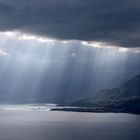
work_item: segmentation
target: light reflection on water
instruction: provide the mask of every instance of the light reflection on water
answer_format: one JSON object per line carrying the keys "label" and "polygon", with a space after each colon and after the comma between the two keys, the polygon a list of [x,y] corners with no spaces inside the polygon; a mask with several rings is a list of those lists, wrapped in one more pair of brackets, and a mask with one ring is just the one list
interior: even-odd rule
{"label": "light reflection on water", "polygon": [[56,104],[22,104],[18,105],[0,105],[0,110],[11,111],[50,111],[50,109],[56,107]]}

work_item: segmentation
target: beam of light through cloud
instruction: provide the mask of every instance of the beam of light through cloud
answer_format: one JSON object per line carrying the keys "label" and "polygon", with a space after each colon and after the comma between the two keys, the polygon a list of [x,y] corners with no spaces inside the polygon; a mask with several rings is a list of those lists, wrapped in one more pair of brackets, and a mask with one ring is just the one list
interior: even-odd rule
{"label": "beam of light through cloud", "polygon": [[9,56],[8,52],[4,51],[6,50],[0,49],[0,56]]}
{"label": "beam of light through cloud", "polygon": [[[18,101],[19,100],[39,101],[48,100],[61,100],[61,96],[62,96],[68,99],[72,98],[71,93],[79,97],[82,97],[86,94],[91,94],[103,88],[109,87],[109,85],[114,86],[118,85],[120,80],[123,81],[127,79],[125,78],[131,77],[140,72],[139,57],[140,59],[139,53],[134,52],[134,48],[130,49],[114,47],[107,46],[106,44],[99,42],[92,42],[73,40],[57,40],[29,34],[18,32],[14,32],[0,32],[0,43],[1,41],[0,50],[1,57],[0,62],[0,88],[1,94],[0,99],[6,99],[10,101],[14,100]],[[4,57],[7,53],[10,57]],[[139,52],[138,47],[135,51]]]}
{"label": "beam of light through cloud", "polygon": [[23,33],[21,33],[17,31],[12,32],[8,31],[6,32],[1,32],[0,34],[5,36],[6,37],[11,38],[15,38],[21,40],[26,40],[37,41],[43,43],[52,43],[56,40],[51,39],[44,37],[46,38],[35,36],[36,35],[31,35]]}
{"label": "beam of light through cloud", "polygon": [[[126,48],[125,48],[119,48],[118,51],[121,52],[126,52],[130,50]],[[135,51],[134,50],[134,52],[135,52]]]}
{"label": "beam of light through cloud", "polygon": [[101,42],[97,42],[91,41],[93,42],[89,41],[91,42],[84,41],[81,41],[81,43],[82,45],[92,47],[101,49],[102,48],[112,49],[113,51],[113,49],[117,50],[117,51],[122,53],[129,52],[140,53],[140,49],[138,48],[125,48],[112,45],[109,45],[105,43]]}
{"label": "beam of light through cloud", "polygon": [[55,44],[59,43],[60,44],[64,44],[61,46],[64,46],[68,44],[73,44],[74,42],[74,44],[78,42],[78,44],[80,44],[84,46],[93,47],[99,49],[105,48],[108,49],[117,50],[117,51],[122,53],[129,52],[140,53],[140,49],[138,48],[125,48],[113,45],[110,45],[104,42],[90,41],[89,42],[87,41],[70,40],[58,40],[45,37],[38,36],[24,33],[16,31],[8,31],[6,32],[0,32],[0,35],[2,38],[9,39],[11,38],[23,41],[30,41],[44,43],[48,44],[52,46]]}

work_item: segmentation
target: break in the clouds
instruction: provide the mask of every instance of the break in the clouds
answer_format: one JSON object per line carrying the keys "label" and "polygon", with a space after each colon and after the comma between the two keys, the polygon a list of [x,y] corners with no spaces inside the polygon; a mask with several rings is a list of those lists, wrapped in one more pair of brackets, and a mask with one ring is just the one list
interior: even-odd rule
{"label": "break in the clouds", "polygon": [[0,31],[11,31],[15,30],[27,33],[39,35],[44,36],[51,38],[66,40],[73,40],[93,41],[106,43],[112,45],[127,47],[140,47],[140,0],[23,0],[0,0]]}

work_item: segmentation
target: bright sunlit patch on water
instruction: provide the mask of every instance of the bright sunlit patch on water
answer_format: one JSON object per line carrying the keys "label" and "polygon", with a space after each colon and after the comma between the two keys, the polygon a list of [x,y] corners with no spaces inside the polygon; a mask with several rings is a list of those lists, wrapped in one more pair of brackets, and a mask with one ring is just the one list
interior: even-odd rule
{"label": "bright sunlit patch on water", "polygon": [[54,104],[23,104],[21,105],[0,105],[0,110],[7,111],[50,111],[51,109],[56,107],[56,105]]}

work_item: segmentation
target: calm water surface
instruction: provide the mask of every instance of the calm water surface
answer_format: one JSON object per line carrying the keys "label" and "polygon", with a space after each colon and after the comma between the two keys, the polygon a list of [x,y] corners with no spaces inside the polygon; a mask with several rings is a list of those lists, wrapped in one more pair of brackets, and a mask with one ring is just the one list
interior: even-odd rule
{"label": "calm water surface", "polygon": [[47,105],[43,106],[28,106],[30,105],[22,106],[13,106],[5,105],[0,107],[0,140],[140,140],[140,117],[139,115],[115,113],[89,113],[69,112],[65,112],[49,111],[49,107]]}

